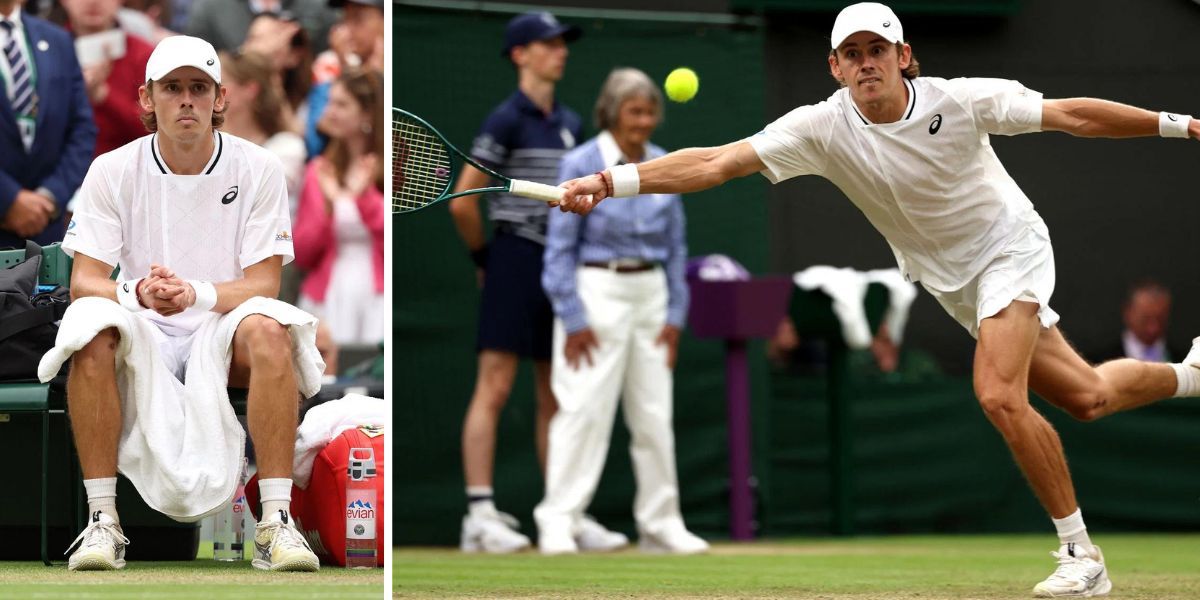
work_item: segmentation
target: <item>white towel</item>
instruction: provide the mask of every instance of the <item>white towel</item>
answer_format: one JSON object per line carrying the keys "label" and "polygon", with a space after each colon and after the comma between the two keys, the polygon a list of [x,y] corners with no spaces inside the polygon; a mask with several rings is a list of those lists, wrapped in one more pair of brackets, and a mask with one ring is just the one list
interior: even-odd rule
{"label": "white towel", "polygon": [[916,286],[904,278],[897,268],[872,270],[865,273],[867,283],[880,283],[889,289],[889,305],[884,322],[888,325],[888,331],[893,343],[899,346],[902,342],[908,316],[913,302],[918,294]]}
{"label": "white towel", "polygon": [[864,301],[868,281],[862,273],[850,268],[837,268],[823,265],[811,267],[794,275],[794,283],[803,290],[821,289],[833,300],[832,308],[841,323],[844,341],[850,349],[864,349],[869,347],[873,337],[865,314]]}
{"label": "white towel", "polygon": [[382,399],[356,394],[348,394],[342,398],[324,403],[309,409],[297,431],[293,470],[293,482],[299,488],[306,489],[311,477],[314,459],[331,441],[343,432],[361,426],[386,427],[386,408]]}
{"label": "white towel", "polygon": [[218,511],[232,498],[242,472],[245,434],[229,402],[226,388],[232,355],[232,339],[238,325],[247,316],[260,313],[288,326],[293,354],[293,363],[300,392],[307,398],[318,393],[324,364],[315,346],[316,318],[281,301],[259,297],[248,300],[226,315],[212,314],[197,330],[186,370],[186,385],[180,382],[151,348],[156,348],[150,323],[109,300],[95,297],[75,300],[63,317],[54,347],[42,357],[38,372],[43,383],[52,379],[63,363],[104,329],[115,327],[121,336],[116,353],[118,386],[122,402],[122,427],[118,452],[118,469],[130,480],[150,507],[178,521],[192,522]]}

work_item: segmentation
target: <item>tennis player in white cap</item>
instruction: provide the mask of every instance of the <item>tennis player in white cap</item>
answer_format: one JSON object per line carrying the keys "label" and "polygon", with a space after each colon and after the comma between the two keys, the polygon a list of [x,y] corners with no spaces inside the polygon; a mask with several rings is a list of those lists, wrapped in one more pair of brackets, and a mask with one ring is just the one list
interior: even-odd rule
{"label": "tennis player in white cap", "polygon": [[[219,59],[211,44],[195,37],[173,36],[160,41],[147,62],[145,84],[138,89],[143,121],[150,134],[95,159],[78,194],[78,207],[62,245],[74,258],[71,286],[72,296],[110,299],[146,322],[157,344],[127,354],[151,353],[182,381],[200,325],[221,318],[252,297],[274,298],[278,293],[282,265],[293,258],[288,198],[281,166],[274,155],[249,142],[218,130],[224,120],[225,98]],[[311,357],[307,344],[290,339],[288,323],[260,312],[241,319],[233,337],[229,384],[249,388],[248,427],[255,446],[264,516],[255,533],[253,566],[269,570],[316,571],[319,562],[290,517],[291,476],[300,396],[293,357]],[[120,396],[117,377],[128,369],[119,348],[116,328],[104,329],[73,355],[68,385],[69,410],[89,503],[89,524],[76,540],[68,565],[71,570],[104,570],[124,568],[127,539],[121,529],[115,503],[119,444],[124,445],[122,412],[131,400]],[[127,457],[120,453],[122,471],[154,456]],[[279,302],[284,314],[312,317]],[[109,277],[119,267],[118,281]]]}
{"label": "tennis player in white cap", "polygon": [[1100,549],[1089,540],[1057,432],[1029,403],[1028,389],[1085,422],[1169,397],[1200,395],[1200,337],[1182,363],[1159,364],[1123,359],[1093,367],[1077,354],[1056,326],[1060,316],[1049,307],[1055,281],[1053,253],[1045,222],[999,161],[988,137],[1055,130],[1083,137],[1143,137],[1200,138],[1200,123],[1183,114],[1159,113],[1089,97],[1051,100],[1013,80],[922,77],[897,15],[881,3],[860,3],[843,9],[831,32],[830,73],[843,86],[825,101],[795,109],[751,137],[719,147],[684,149],[644,163],[616,166],[598,174],[566,182],[562,209],[586,214],[598,199],[650,193],[687,193],[707,189],[737,177],[761,173],[774,183],[802,175],[819,175],[835,183],[889,242],[901,270],[913,281],[917,281],[977,340],[973,385],[984,412],[1003,437],[1037,497],[1052,518],[1060,539],[1056,571],[1033,588],[1035,597],[1106,595],[1112,587]]}

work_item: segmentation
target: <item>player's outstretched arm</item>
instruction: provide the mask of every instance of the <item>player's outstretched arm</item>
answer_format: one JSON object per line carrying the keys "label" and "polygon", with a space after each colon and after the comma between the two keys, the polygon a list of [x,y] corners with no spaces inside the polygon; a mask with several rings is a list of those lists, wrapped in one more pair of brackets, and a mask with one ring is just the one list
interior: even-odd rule
{"label": "player's outstretched arm", "polygon": [[712,188],[732,179],[759,172],[766,168],[749,142],[743,140],[717,147],[682,149],[643,163],[618,167],[597,174],[568,181],[560,185],[566,189],[560,209],[587,215],[597,202],[611,195],[622,196],[657,193],[690,193]]}
{"label": "player's outstretched arm", "polygon": [[1159,113],[1111,101],[1091,98],[1069,98],[1043,101],[1042,129],[1048,131],[1060,131],[1081,137],[1127,138],[1156,136],[1200,138],[1200,120],[1173,113]]}

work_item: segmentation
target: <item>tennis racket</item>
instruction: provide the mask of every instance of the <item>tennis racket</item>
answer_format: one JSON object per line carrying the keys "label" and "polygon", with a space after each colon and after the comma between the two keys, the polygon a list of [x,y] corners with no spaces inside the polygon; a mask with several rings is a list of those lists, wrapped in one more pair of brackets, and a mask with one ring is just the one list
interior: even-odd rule
{"label": "tennis racket", "polygon": [[[419,117],[399,108],[393,108],[392,133],[392,212],[396,214],[412,212],[455,197],[492,192],[502,192],[547,202],[562,200],[563,188],[529,181],[508,178],[480,164],[456,148],[431,125]],[[461,162],[467,163],[496,179],[501,185],[451,193],[451,185],[458,168],[455,164],[455,156]]]}

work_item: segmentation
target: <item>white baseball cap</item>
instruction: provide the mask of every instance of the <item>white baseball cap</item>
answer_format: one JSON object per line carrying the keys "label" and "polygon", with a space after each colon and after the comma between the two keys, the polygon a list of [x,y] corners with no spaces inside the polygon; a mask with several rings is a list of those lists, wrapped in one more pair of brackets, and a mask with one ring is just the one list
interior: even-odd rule
{"label": "white baseball cap", "polygon": [[175,69],[182,67],[195,67],[211,77],[218,86],[221,82],[221,71],[220,62],[215,49],[208,41],[194,37],[178,35],[165,38],[157,44],[146,64],[146,81],[159,80]]}
{"label": "white baseball cap", "polygon": [[841,11],[835,21],[831,35],[831,48],[836,49],[850,36],[861,31],[867,31],[878,34],[887,41],[894,43],[903,41],[903,30],[899,19],[891,9],[883,4],[871,2],[864,2],[848,6]]}

